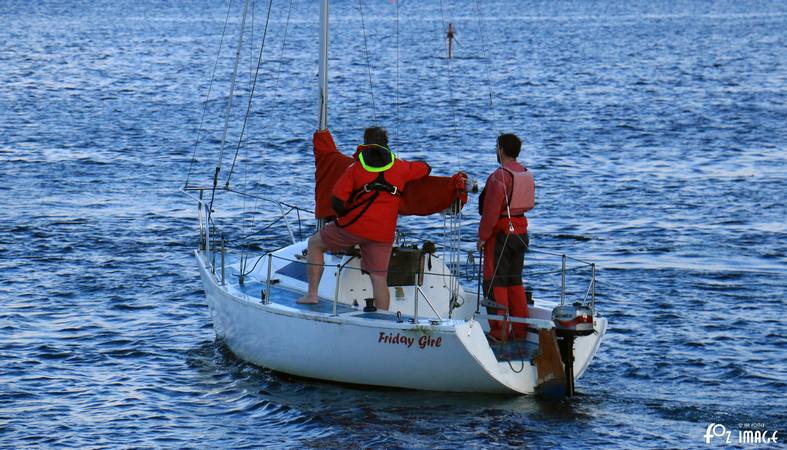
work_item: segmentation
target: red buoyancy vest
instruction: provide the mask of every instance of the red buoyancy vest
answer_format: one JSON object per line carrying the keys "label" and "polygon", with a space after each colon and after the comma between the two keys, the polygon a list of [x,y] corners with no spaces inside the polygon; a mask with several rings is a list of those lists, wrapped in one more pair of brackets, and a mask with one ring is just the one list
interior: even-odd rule
{"label": "red buoyancy vest", "polygon": [[497,229],[507,231],[509,222],[508,213],[510,211],[514,226],[519,234],[527,231],[527,219],[523,214],[534,207],[535,199],[535,185],[532,172],[516,162],[511,162],[499,168],[489,176],[483,191],[479,199],[479,209],[482,216],[479,225],[479,239],[484,240],[490,239]]}
{"label": "red buoyancy vest", "polygon": [[531,171],[525,168],[525,172],[515,171],[502,167],[513,177],[512,181],[513,185],[510,191],[509,207],[513,215],[515,210],[517,214],[523,213],[532,210],[535,204],[535,187],[534,178]]}
{"label": "red buoyancy vest", "polygon": [[[338,180],[333,190],[333,196],[344,202],[351,211],[337,219],[337,224],[353,234],[377,242],[389,243],[394,241],[400,201],[400,193],[406,192],[406,187],[408,182],[427,176],[430,170],[428,164],[418,161],[412,162],[396,159],[391,167],[383,172],[370,172],[363,168],[361,164],[357,161],[349,166]],[[386,182],[396,187],[396,194],[385,191],[368,191],[363,188],[376,181],[380,173],[382,173]]]}

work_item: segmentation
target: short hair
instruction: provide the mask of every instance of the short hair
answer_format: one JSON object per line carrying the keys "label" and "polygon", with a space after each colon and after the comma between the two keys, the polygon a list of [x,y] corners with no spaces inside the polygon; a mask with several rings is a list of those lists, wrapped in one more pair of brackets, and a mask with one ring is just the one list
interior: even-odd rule
{"label": "short hair", "polygon": [[388,136],[387,131],[385,128],[377,126],[373,126],[365,129],[364,134],[364,144],[368,145],[373,144],[380,145],[384,147],[388,147]]}
{"label": "short hair", "polygon": [[517,158],[520,153],[522,142],[515,134],[511,133],[506,133],[498,136],[497,140],[497,144],[503,151],[508,157]]}

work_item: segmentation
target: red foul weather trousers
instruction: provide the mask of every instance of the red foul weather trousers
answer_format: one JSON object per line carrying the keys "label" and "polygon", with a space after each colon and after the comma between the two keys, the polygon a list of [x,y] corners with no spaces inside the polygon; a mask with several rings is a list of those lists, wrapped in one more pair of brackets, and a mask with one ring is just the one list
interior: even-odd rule
{"label": "red foul weather trousers", "polygon": [[[484,249],[484,294],[494,302],[507,307],[511,317],[528,317],[528,308],[522,278],[522,271],[524,263],[524,255],[528,245],[528,238],[525,218],[513,217],[511,221],[514,228],[513,234],[509,231],[509,218],[501,218],[496,225],[492,237],[486,241]],[[491,335],[496,339],[504,341],[510,338],[519,339],[525,338],[527,334],[527,324],[513,323],[505,321],[490,320]],[[490,314],[504,315],[506,311],[493,308],[487,308]]]}

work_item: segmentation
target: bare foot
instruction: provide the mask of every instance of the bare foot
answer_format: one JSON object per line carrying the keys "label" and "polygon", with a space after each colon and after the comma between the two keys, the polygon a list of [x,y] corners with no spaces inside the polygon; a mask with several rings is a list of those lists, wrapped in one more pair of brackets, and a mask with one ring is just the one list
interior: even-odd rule
{"label": "bare foot", "polygon": [[301,304],[316,304],[318,303],[318,299],[316,297],[312,297],[307,295],[308,296],[301,297],[298,301],[297,299],[296,303]]}

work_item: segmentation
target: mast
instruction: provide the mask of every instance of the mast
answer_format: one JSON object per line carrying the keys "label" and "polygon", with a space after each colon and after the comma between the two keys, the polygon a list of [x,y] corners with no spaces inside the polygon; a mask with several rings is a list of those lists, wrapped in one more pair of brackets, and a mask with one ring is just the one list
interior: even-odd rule
{"label": "mast", "polygon": [[320,36],[319,71],[319,119],[318,130],[325,130],[327,126],[328,100],[328,29],[329,15],[328,0],[322,0],[321,4],[320,23]]}

